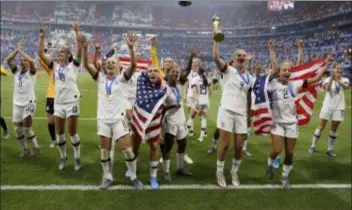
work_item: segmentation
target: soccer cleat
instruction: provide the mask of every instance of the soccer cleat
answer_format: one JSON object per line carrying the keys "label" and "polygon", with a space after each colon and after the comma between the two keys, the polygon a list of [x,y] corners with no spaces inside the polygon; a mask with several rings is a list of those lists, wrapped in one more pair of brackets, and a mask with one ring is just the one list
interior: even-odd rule
{"label": "soccer cleat", "polygon": [[63,170],[65,167],[66,163],[68,159],[67,155],[66,157],[62,158],[60,158],[59,170]]}
{"label": "soccer cleat", "polygon": [[280,166],[280,156],[278,156],[274,159],[273,163],[273,167],[276,169],[278,169]]}
{"label": "soccer cleat", "polygon": [[290,183],[289,185],[288,177],[282,177],[281,181],[282,183],[283,188],[286,189],[290,189],[291,187]]}
{"label": "soccer cleat", "polygon": [[176,175],[183,176],[191,176],[192,174],[192,173],[183,168],[178,169],[176,171]]}
{"label": "soccer cleat", "polygon": [[35,156],[39,154],[40,150],[39,146],[38,148],[34,147],[33,147],[31,151],[30,156]]}
{"label": "soccer cleat", "polygon": [[137,190],[143,190],[144,188],[144,186],[142,182],[136,178],[137,179],[131,180],[131,181],[133,185],[133,187]]}
{"label": "soccer cleat", "polygon": [[113,180],[109,179],[106,179],[104,178],[101,185],[100,184],[100,189],[103,189],[101,190],[106,189],[109,187],[113,184]]}
{"label": "soccer cleat", "polygon": [[315,148],[314,147],[310,147],[308,151],[309,155],[311,155],[315,152]]}
{"label": "soccer cleat", "polygon": [[163,162],[162,156],[159,160],[160,163],[164,163]]}
{"label": "soccer cleat", "polygon": [[172,179],[171,180],[171,176],[169,172],[165,172],[163,175],[163,180],[170,183]]}
{"label": "soccer cleat", "polygon": [[197,139],[199,142],[203,142],[203,136],[201,136]]}
{"label": "soccer cleat", "polygon": [[193,164],[193,160],[186,154],[185,156],[184,154],[184,161],[188,164]]}
{"label": "soccer cleat", "polygon": [[215,153],[216,152],[216,148],[212,147],[208,149],[207,153],[211,154],[209,153]]}
{"label": "soccer cleat", "polygon": [[232,185],[236,186],[234,187],[239,187],[240,185],[240,183],[238,177],[237,172],[236,172],[232,170],[231,169],[230,175],[231,173],[232,181]]}
{"label": "soccer cleat", "polygon": [[159,188],[159,184],[158,183],[157,178],[152,177],[151,179],[150,177],[150,185],[152,189],[158,189]]}
{"label": "soccer cleat", "polygon": [[243,153],[245,155],[251,157],[252,155],[248,150],[244,150]]}
{"label": "soccer cleat", "polygon": [[273,180],[274,176],[273,166],[268,166],[267,169],[267,174],[270,180]]}
{"label": "soccer cleat", "polygon": [[331,150],[327,150],[326,153],[329,157],[334,158],[336,157],[336,154]]}
{"label": "soccer cleat", "polygon": [[207,132],[205,132],[204,135],[204,137],[207,137]]}
{"label": "soccer cleat", "polygon": [[132,174],[128,169],[125,174],[126,179],[127,178],[130,178]]}
{"label": "soccer cleat", "polygon": [[221,173],[216,172],[217,182],[220,187],[224,188],[228,185],[226,185],[226,181],[224,175]]}
{"label": "soccer cleat", "polygon": [[4,131],[4,135],[3,133],[4,137],[4,139],[8,139],[10,136],[9,132],[8,131]]}
{"label": "soccer cleat", "polygon": [[24,150],[23,148],[19,156],[20,158],[24,158],[25,156],[29,154],[29,149],[28,148],[24,148]]}
{"label": "soccer cleat", "polygon": [[76,171],[80,170],[81,166],[81,162],[80,159],[75,159],[74,162],[75,162],[74,165],[74,171]]}
{"label": "soccer cleat", "polygon": [[57,145],[56,141],[52,141],[50,145],[50,148],[55,148]]}
{"label": "soccer cleat", "polygon": [[195,133],[191,130],[190,129],[188,136],[192,137],[194,134]]}

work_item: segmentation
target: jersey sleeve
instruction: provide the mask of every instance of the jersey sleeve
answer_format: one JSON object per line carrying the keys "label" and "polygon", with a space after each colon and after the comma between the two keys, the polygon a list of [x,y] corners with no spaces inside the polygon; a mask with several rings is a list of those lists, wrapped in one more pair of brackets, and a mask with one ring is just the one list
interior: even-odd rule
{"label": "jersey sleeve", "polygon": [[326,77],[328,78],[325,78],[322,84],[323,86],[328,84],[328,83],[330,79],[330,77]]}
{"label": "jersey sleeve", "polygon": [[40,58],[38,58],[40,64],[47,73],[51,72],[51,70],[48,65],[46,65],[44,61]]}
{"label": "jersey sleeve", "polygon": [[348,83],[346,84],[350,85],[350,82],[348,78],[342,78],[342,83],[345,83],[343,84]]}

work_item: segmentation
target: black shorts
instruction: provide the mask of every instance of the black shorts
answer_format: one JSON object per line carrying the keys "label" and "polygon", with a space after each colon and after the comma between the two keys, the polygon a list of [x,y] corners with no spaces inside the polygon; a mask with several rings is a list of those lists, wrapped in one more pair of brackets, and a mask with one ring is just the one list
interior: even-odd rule
{"label": "black shorts", "polygon": [[47,98],[46,103],[46,112],[49,114],[53,115],[54,113],[54,98]]}

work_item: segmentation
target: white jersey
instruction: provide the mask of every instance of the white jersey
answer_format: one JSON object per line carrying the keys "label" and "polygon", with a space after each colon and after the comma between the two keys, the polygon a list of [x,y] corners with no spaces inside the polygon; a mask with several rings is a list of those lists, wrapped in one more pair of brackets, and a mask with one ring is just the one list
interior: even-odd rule
{"label": "white jersey", "polygon": [[22,74],[19,67],[18,66],[14,76],[14,85],[13,100],[13,104],[17,106],[26,106],[30,103],[36,101],[35,90],[36,81],[36,77],[35,73],[34,75],[28,70]]}
{"label": "white jersey", "polygon": [[78,89],[77,83],[79,71],[79,65],[74,61],[70,62],[67,66],[61,67],[58,63],[54,62],[53,61],[52,68],[50,68],[54,71],[55,89],[55,103],[60,104],[71,103],[80,100],[80,93]]}
{"label": "white jersey", "polygon": [[201,76],[195,76],[197,77],[193,78],[192,85],[193,83],[192,88],[195,87],[196,87],[197,91],[197,105],[209,105],[209,84],[208,86],[203,84],[203,80]]}
{"label": "white jersey", "polygon": [[276,79],[269,82],[267,89],[271,95],[271,106],[272,111],[273,121],[277,123],[297,123],[297,115],[296,111],[295,98],[300,89],[302,88],[304,80],[291,81],[285,85],[281,83]]}
{"label": "white jersey", "polygon": [[[330,91],[326,92],[323,104],[322,110],[326,111],[331,110],[345,110],[345,102],[344,89],[334,80],[333,79]],[[347,78],[343,77],[341,79],[342,84],[343,83],[348,83],[350,82]],[[330,78],[326,78],[323,83],[323,85],[325,85],[329,83]]]}
{"label": "white jersey", "polygon": [[179,108],[173,108],[168,110],[165,114],[164,119],[166,123],[173,125],[183,125],[186,123],[186,119],[183,107],[181,92],[181,90],[180,86],[174,87],[172,87],[168,85],[167,88],[167,97],[165,101],[165,105],[181,104],[180,105],[182,106]]}
{"label": "white jersey", "polygon": [[199,74],[198,73],[193,71],[192,69],[190,73],[187,77],[188,83],[187,98],[192,97],[193,97],[192,84],[193,86],[192,82],[195,77],[199,76]]}
{"label": "white jersey", "polygon": [[253,77],[247,72],[240,74],[237,69],[231,66],[227,66],[226,72],[222,73],[221,81],[221,85],[223,90],[220,105],[223,109],[232,111],[238,114],[243,115],[247,115],[247,96],[248,92],[251,88],[253,83]]}
{"label": "white jersey", "polygon": [[[127,81],[125,79],[123,74],[118,76],[113,79],[108,79],[108,76],[100,72],[99,71],[98,76],[96,81],[98,88],[98,100],[97,119],[102,121],[106,123],[113,123],[120,119],[124,119],[125,107],[125,102],[120,98],[123,98],[124,90],[124,86]],[[109,90],[112,94],[107,94]]]}
{"label": "white jersey", "polygon": [[[131,102],[135,102],[136,100],[137,82],[138,78],[141,74],[141,72],[135,72],[130,79],[130,80],[125,83],[122,83],[124,91],[124,96],[127,100]],[[123,73],[122,74],[123,76]]]}

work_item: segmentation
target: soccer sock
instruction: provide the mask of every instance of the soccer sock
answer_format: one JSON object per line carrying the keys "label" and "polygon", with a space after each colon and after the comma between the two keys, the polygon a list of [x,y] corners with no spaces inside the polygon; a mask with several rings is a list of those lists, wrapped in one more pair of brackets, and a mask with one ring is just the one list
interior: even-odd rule
{"label": "soccer sock", "polygon": [[101,149],[101,163],[103,170],[103,175],[105,179],[110,179],[110,180],[114,179],[112,178],[112,174],[110,168],[110,160],[111,162],[110,155],[110,151],[106,149]]}
{"label": "soccer sock", "polygon": [[17,127],[16,125],[15,130],[16,134],[16,138],[17,138],[19,142],[22,147],[22,149],[27,149],[27,145],[25,139],[24,133],[23,131],[23,127]]}
{"label": "soccer sock", "polygon": [[61,159],[66,157],[67,156],[66,149],[66,144],[65,135],[63,134],[59,135],[61,134],[58,134],[58,148],[60,153],[60,157]]}
{"label": "soccer sock", "polygon": [[241,160],[237,160],[234,158],[233,159],[232,171],[234,172],[237,172],[241,163]]}
{"label": "soccer sock", "polygon": [[328,143],[328,151],[333,150],[333,146],[335,142],[337,137],[337,133],[332,131],[330,131],[330,133]]}
{"label": "soccer sock", "polygon": [[170,173],[170,159],[166,160],[163,159],[163,164],[164,172],[166,173]]}
{"label": "soccer sock", "polygon": [[313,138],[311,147],[315,148],[316,147],[321,134],[321,133],[320,129],[316,129],[313,135]]}
{"label": "soccer sock", "polygon": [[31,127],[24,127],[25,137],[26,135],[27,139],[32,141],[33,145],[35,148],[39,148],[39,145],[38,145],[35,133],[32,131]]}
{"label": "soccer sock", "polygon": [[217,160],[217,169],[216,173],[218,173],[223,174],[225,161],[223,161]]}
{"label": "soccer sock", "polygon": [[111,168],[112,169],[114,162],[114,155],[115,149],[116,141],[113,140],[111,143],[110,156],[111,162],[110,160]]}
{"label": "soccer sock", "polygon": [[268,166],[272,166],[273,164],[273,158],[272,160],[269,156],[267,162]]}
{"label": "soccer sock", "polygon": [[290,172],[292,168],[292,165],[289,165],[283,164],[282,174],[282,178],[287,178],[288,177]]}
{"label": "soccer sock", "polygon": [[245,138],[242,150],[245,151],[247,150],[247,143],[248,145],[247,136],[246,139]]}
{"label": "soccer sock", "polygon": [[185,154],[183,153],[176,153],[177,162],[176,163],[177,169],[183,169],[184,167],[184,158]]}
{"label": "soccer sock", "polygon": [[53,124],[48,124],[48,130],[51,137],[52,142],[53,141],[57,141],[56,140],[55,125]]}
{"label": "soccer sock", "polygon": [[130,179],[133,180],[137,178],[136,173],[136,157],[133,152],[131,147],[128,148],[122,151],[123,152],[126,164],[127,167],[131,174]]}
{"label": "soccer sock", "polygon": [[193,131],[193,120],[191,116],[188,118],[188,119],[186,124],[189,131]]}
{"label": "soccer sock", "polygon": [[202,115],[200,118],[201,118],[201,135],[202,137],[205,136],[207,126],[207,122],[206,117]]}
{"label": "soccer sock", "polygon": [[8,129],[5,121],[3,117],[0,117],[0,124],[4,131],[4,132],[8,131]]}
{"label": "soccer sock", "polygon": [[220,133],[219,135],[219,131],[220,130],[216,129],[214,135],[212,145],[213,148],[216,148],[219,137]]}
{"label": "soccer sock", "polygon": [[74,159],[80,159],[80,140],[78,135],[77,133],[70,137],[71,139],[72,144],[74,152]]}
{"label": "soccer sock", "polygon": [[158,161],[150,161],[150,177],[153,178],[157,178],[157,177]]}

